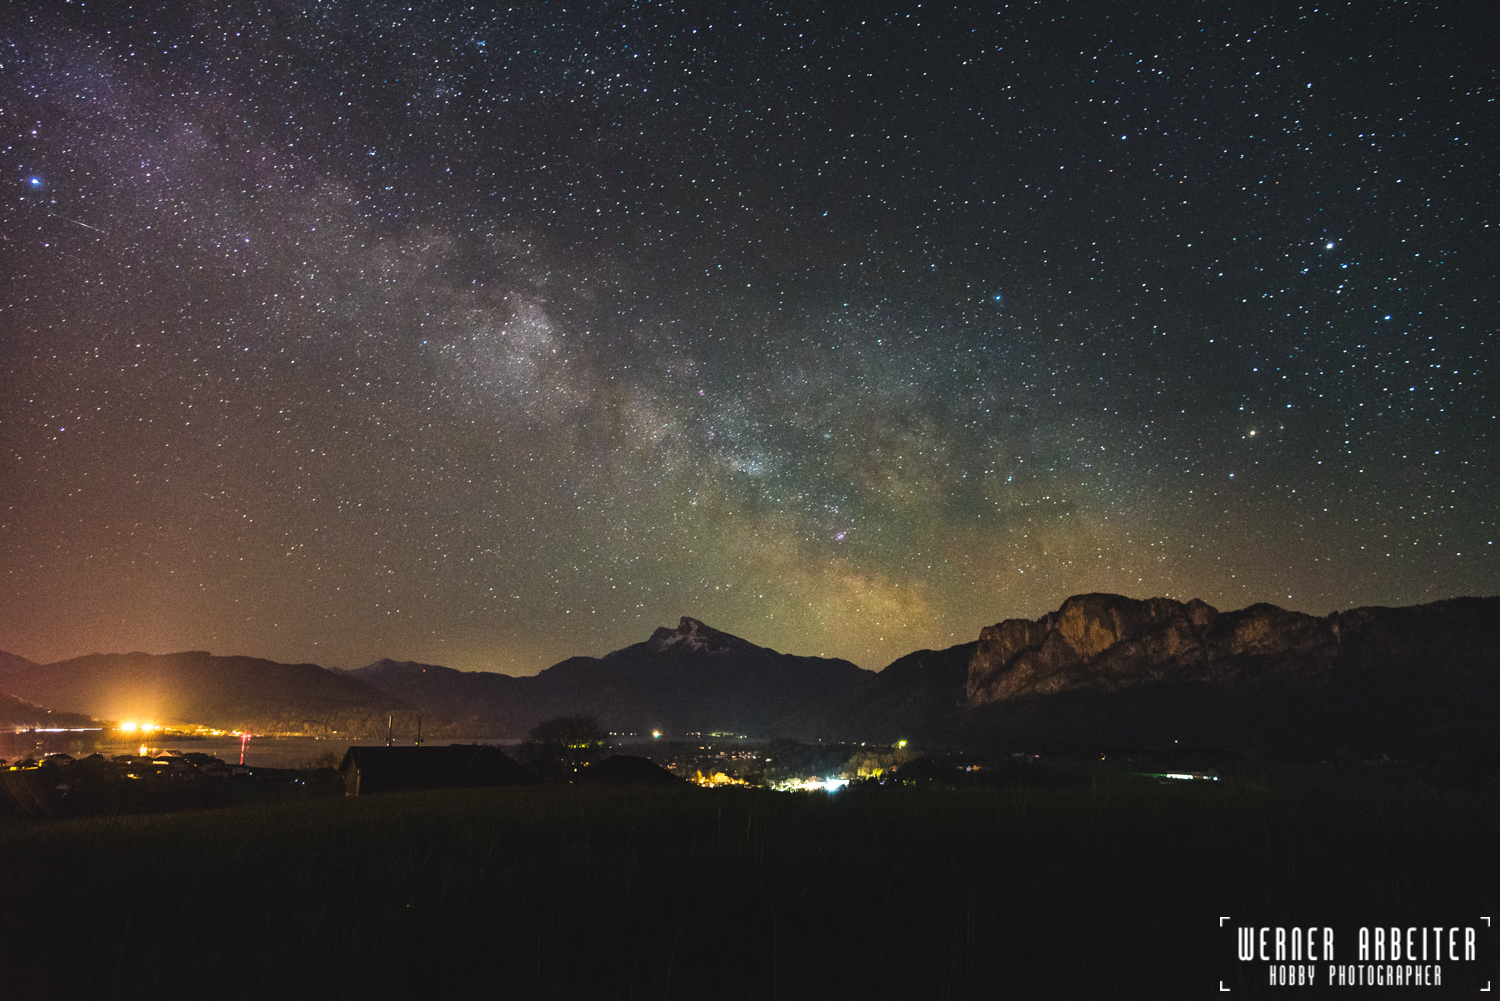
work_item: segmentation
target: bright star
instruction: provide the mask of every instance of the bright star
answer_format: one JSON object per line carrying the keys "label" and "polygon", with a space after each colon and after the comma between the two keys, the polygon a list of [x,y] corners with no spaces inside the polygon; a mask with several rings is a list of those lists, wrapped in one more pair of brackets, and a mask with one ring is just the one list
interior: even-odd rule
{"label": "bright star", "polygon": [[1335,244],[1331,241],[1325,244],[1325,249],[1331,250],[1334,249]]}

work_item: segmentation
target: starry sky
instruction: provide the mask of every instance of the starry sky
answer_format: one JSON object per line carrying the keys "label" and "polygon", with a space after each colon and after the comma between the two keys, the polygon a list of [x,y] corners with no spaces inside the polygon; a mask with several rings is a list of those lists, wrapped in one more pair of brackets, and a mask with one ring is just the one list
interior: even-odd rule
{"label": "starry sky", "polygon": [[675,3],[532,4],[496,11],[446,3],[19,4],[0,19],[0,648],[44,662],[94,651],[199,649],[355,668],[384,656],[517,674],[635,643],[683,614],[788,653],[842,656],[872,670],[913,649],[965,642],[999,619],[1042,614],[1081,591],[1203,599],[1225,610],[1263,601],[1311,612],[1496,592],[1496,444],[1497,8],[1467,3],[1035,3],[980,7]]}

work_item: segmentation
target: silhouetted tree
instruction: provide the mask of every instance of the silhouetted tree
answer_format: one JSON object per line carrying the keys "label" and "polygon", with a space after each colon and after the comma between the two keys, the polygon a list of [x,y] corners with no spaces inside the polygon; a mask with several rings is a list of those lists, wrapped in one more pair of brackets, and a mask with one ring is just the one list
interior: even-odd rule
{"label": "silhouetted tree", "polygon": [[538,724],[530,733],[527,741],[520,746],[518,754],[522,761],[544,778],[566,779],[582,767],[601,759],[609,753],[610,743],[608,735],[593,716],[580,715],[554,718]]}

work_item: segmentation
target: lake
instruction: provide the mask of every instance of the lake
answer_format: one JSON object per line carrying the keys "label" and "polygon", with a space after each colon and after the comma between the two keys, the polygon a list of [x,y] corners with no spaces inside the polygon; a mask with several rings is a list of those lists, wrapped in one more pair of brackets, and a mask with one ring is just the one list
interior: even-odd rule
{"label": "lake", "polygon": [[[156,754],[163,750],[206,753],[231,763],[241,761],[241,740],[234,736],[197,738],[173,737],[150,741],[120,739],[115,731],[65,731],[61,732],[0,732],[0,757],[10,762],[29,756],[35,758],[48,753],[64,752],[80,757],[97,751],[107,756],[122,754]],[[330,752],[341,760],[351,741],[340,737],[327,738],[307,736],[271,737],[251,737],[244,747],[244,761],[247,765],[270,768],[292,768],[314,763]],[[455,743],[511,743],[484,737],[445,737],[424,742],[431,747]],[[377,746],[385,742],[377,739],[355,740],[359,746]]]}

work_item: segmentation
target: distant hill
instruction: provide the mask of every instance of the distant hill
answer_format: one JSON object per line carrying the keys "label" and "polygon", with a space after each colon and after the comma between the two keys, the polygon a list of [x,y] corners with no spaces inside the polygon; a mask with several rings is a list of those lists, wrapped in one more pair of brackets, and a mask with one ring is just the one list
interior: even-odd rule
{"label": "distant hill", "polygon": [[101,722],[85,714],[53,710],[0,691],[0,730],[51,728],[85,728],[102,726]]}
{"label": "distant hill", "polygon": [[23,657],[0,650],[0,677],[10,670],[21,670],[36,666],[35,663]]}
{"label": "distant hill", "polygon": [[482,672],[460,672],[439,666],[384,660],[347,674],[453,721],[454,726],[504,737],[522,737],[540,721],[561,715],[590,714],[614,732],[646,733],[657,727],[668,733],[723,731],[758,736],[781,735],[794,716],[841,703],[873,675],[844,660],[783,654],[720,631],[685,616],[675,630],[660,626],[649,639],[599,657],[571,657],[529,678]]}
{"label": "distant hill", "polygon": [[968,642],[940,650],[920,650],[903,656],[880,671],[866,676],[842,698],[818,705],[804,707],[783,727],[788,734],[805,739],[894,742],[901,739],[947,742],[957,739],[964,719],[966,686],[970,661],[978,642]]}
{"label": "distant hill", "polygon": [[410,704],[351,676],[328,671],[314,664],[289,665],[248,657],[219,657],[197,651],[165,655],[131,654],[94,654],[42,666],[15,657],[0,660],[0,689],[31,701],[114,720],[147,720],[168,724],[195,724],[260,732],[352,732],[368,734],[384,732],[389,713],[411,718],[419,711]]}
{"label": "distant hill", "polygon": [[516,695],[526,687],[516,684],[525,680],[498,673],[460,671],[443,666],[383,659],[368,666],[343,672],[351,677],[451,722],[456,734],[504,737],[522,737],[537,721],[527,699]]}

